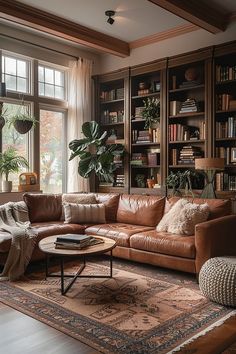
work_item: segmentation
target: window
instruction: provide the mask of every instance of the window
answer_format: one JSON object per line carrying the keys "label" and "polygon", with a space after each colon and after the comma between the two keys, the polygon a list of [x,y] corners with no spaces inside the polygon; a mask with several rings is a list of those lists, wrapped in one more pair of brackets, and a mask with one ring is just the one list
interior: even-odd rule
{"label": "window", "polygon": [[40,64],[38,69],[39,91],[39,95],[42,96],[63,100],[65,99],[65,72],[54,68],[41,65]]}
{"label": "window", "polygon": [[[24,157],[29,161],[28,151],[29,141],[29,134],[31,133],[25,134],[23,135],[18,133],[12,125],[10,127],[8,123],[6,123],[2,129],[2,151],[5,151],[9,146],[14,147],[19,155]],[[14,104],[4,103],[3,108],[3,112],[6,112],[6,116],[9,118],[14,114],[18,112],[21,107],[19,104]],[[16,174],[10,174],[9,177],[9,181],[10,179],[13,183],[13,190],[17,190],[18,188],[19,180],[19,176]],[[29,107],[25,105],[26,109],[29,109]]]}
{"label": "window", "polygon": [[44,192],[59,193],[63,192],[65,190],[64,186],[65,182],[65,146],[64,142],[65,140],[65,115],[63,112],[59,112],[51,110],[47,110],[41,109],[40,112],[40,184],[41,188]]}
{"label": "window", "polygon": [[30,62],[31,61],[20,58],[12,56],[7,55],[3,55],[2,58],[2,81],[6,83],[6,86],[7,90],[19,92],[24,93],[30,93]]}

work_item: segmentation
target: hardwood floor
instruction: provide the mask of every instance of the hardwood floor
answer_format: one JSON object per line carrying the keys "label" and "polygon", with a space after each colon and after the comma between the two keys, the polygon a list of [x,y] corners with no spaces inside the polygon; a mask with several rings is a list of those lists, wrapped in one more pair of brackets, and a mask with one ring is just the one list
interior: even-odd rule
{"label": "hardwood floor", "polygon": [[66,335],[41,322],[34,319],[1,303],[0,304],[0,353],[11,354],[43,354],[99,354],[99,352],[73,338]]}

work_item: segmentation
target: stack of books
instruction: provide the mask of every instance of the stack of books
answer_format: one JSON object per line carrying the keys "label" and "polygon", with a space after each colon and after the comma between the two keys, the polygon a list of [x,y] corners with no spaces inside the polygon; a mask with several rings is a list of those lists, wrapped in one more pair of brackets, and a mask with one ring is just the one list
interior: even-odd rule
{"label": "stack of books", "polygon": [[134,119],[137,120],[143,119],[142,111],[143,112],[145,108],[144,106],[141,107],[135,107],[135,114]]}
{"label": "stack of books", "polygon": [[138,143],[147,143],[152,142],[152,138],[151,133],[149,130],[140,130],[139,132],[138,130],[138,135],[137,139],[135,143],[137,144]]}
{"label": "stack of books", "polygon": [[118,187],[124,187],[125,183],[125,177],[126,176],[119,174],[116,175],[116,179],[115,186]]}
{"label": "stack of books", "polygon": [[186,101],[182,102],[180,112],[178,113],[187,113],[198,112],[198,104],[195,99],[188,98]]}
{"label": "stack of books", "polygon": [[65,234],[67,235],[62,235],[57,237],[55,243],[54,241],[55,247],[55,248],[60,249],[74,249],[79,250],[92,245],[99,244],[104,242],[102,239],[93,237],[88,235],[76,234]]}
{"label": "stack of books", "polygon": [[135,165],[140,166],[147,165],[147,157],[146,153],[142,153],[140,152],[138,153],[134,153],[132,154],[132,158],[130,162],[131,165]]}
{"label": "stack of books", "polygon": [[199,147],[193,146],[183,146],[183,147],[180,151],[180,157],[178,163],[179,165],[188,164],[194,164],[195,160],[195,158],[199,158],[203,157],[203,153]]}

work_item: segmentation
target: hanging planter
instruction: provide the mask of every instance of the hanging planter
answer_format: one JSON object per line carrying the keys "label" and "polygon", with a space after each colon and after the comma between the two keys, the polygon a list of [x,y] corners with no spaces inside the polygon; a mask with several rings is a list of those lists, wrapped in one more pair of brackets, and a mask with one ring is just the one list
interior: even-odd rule
{"label": "hanging planter", "polygon": [[17,132],[21,134],[25,134],[30,131],[33,126],[33,121],[28,119],[23,119],[22,120],[23,116],[24,115],[19,116],[19,119],[16,119],[13,124],[13,125]]}

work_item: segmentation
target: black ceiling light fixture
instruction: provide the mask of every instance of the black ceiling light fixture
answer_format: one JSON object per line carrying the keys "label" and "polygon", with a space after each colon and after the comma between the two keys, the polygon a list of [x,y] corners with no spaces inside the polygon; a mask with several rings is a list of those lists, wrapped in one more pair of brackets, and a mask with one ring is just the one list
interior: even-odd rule
{"label": "black ceiling light fixture", "polygon": [[115,14],[115,11],[111,10],[107,10],[106,12],[105,10],[105,15],[108,16],[107,22],[111,25],[113,24],[115,20],[112,18]]}

